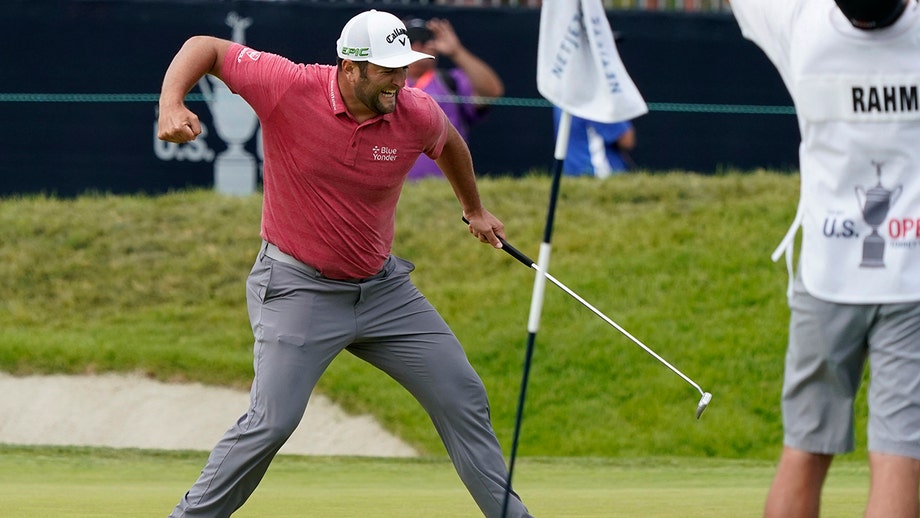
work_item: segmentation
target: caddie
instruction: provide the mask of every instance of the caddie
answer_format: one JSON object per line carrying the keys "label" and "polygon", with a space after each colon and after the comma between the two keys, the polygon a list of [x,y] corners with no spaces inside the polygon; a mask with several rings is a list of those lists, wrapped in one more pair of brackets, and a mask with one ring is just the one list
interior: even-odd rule
{"label": "caddie", "polygon": [[[790,272],[789,300],[791,315],[782,394],[783,450],[763,513],[768,518],[818,518],[823,485],[834,456],[854,450],[854,403],[868,362],[868,445],[871,479],[865,518],[918,518],[920,474],[920,236],[914,224],[920,216],[920,7],[915,0],[731,0],[732,10],[745,36],[757,44],[777,68],[795,104],[802,141],[800,147],[801,186],[798,215],[774,258],[785,253]],[[796,274],[793,278],[792,244],[799,227],[803,236]]]}

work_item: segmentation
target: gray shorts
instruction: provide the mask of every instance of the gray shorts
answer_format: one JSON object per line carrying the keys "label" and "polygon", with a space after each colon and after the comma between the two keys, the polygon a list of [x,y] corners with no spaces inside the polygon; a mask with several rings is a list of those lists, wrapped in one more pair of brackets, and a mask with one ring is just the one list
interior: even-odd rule
{"label": "gray shorts", "polygon": [[782,397],[784,444],[807,452],[830,454],[849,452],[854,449],[854,401],[867,359],[870,367],[868,441],[868,451],[920,458],[920,303],[858,305],[833,303],[816,299],[806,292],[800,280],[796,279],[790,305],[791,311],[790,332]]}

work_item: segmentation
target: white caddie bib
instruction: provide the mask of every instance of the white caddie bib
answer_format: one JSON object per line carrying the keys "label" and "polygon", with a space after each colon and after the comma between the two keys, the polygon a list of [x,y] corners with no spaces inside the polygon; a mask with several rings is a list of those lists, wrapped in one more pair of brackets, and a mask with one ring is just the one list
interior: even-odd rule
{"label": "white caddie bib", "polygon": [[802,140],[800,150],[801,196],[797,218],[781,247],[791,265],[791,242],[799,223],[802,229],[801,273],[807,291],[820,299],[844,303],[888,303],[920,300],[920,12],[915,1],[892,27],[876,31],[860,31],[849,24],[832,0],[736,0],[731,3],[745,35],[761,46],[779,70],[795,103]]}

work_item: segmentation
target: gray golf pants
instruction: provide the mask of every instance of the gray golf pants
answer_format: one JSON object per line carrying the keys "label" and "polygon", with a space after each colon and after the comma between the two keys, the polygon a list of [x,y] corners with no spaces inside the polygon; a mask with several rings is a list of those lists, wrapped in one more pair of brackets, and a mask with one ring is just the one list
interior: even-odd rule
{"label": "gray golf pants", "polygon": [[[230,428],[215,446],[198,480],[182,498],[170,517],[227,517],[241,506],[256,488],[275,455],[301,421],[312,390],[325,369],[342,350],[346,350],[390,375],[414,396],[430,416],[463,483],[486,517],[500,517],[502,510],[507,473],[501,448],[491,427],[488,400],[481,380],[470,364],[460,344],[443,319],[412,283],[408,274],[415,268],[411,263],[391,255],[380,274],[359,282],[330,280],[274,249],[268,256],[264,244],[247,281],[248,309],[254,335],[254,374],[248,411]],[[530,517],[521,501],[512,492],[507,517]]]}

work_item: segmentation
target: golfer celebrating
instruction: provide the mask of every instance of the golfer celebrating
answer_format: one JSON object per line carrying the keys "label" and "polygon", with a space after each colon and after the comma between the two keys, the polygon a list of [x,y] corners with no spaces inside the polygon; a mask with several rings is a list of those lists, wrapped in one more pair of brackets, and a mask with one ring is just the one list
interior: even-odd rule
{"label": "golfer celebrating", "polygon": [[[402,21],[390,14],[373,10],[358,14],[346,24],[337,43],[338,66],[295,64],[285,58],[212,37],[196,36],[184,43],[165,73],[159,107],[159,138],[176,143],[192,141],[201,131],[197,116],[183,105],[184,96],[207,72],[221,79],[252,106],[262,123],[264,144],[264,196],[261,227],[262,246],[247,281],[247,303],[254,337],[254,377],[249,410],[219,440],[200,476],[174,509],[172,517],[228,517],[253,493],[274,456],[300,422],[315,384],[334,357],[344,349],[389,374],[415,397],[430,416],[459,475],[485,516],[500,517],[506,476],[503,454],[491,426],[486,390],[450,328],[410,281],[411,262],[391,255],[397,201],[406,175],[421,152],[436,160],[458,198],[472,235],[499,248],[504,225],[481,205],[468,148],[435,101],[417,89],[404,89],[409,63],[432,57],[412,50]],[[510,504],[508,517],[531,516],[516,495]]]}
{"label": "golfer celebrating", "polygon": [[917,518],[920,477],[920,233],[916,232],[920,209],[920,7],[915,0],[731,0],[732,10],[745,36],[755,42],[776,66],[794,101],[802,139],[800,150],[801,190],[798,215],[779,252],[785,251],[791,269],[791,243],[800,225],[803,234],[798,274],[790,291],[791,320],[782,397],[784,448],[764,509],[766,518],[818,518],[822,487],[834,455],[854,449],[853,405],[867,359],[870,369],[868,443],[871,482],[865,518]]}

